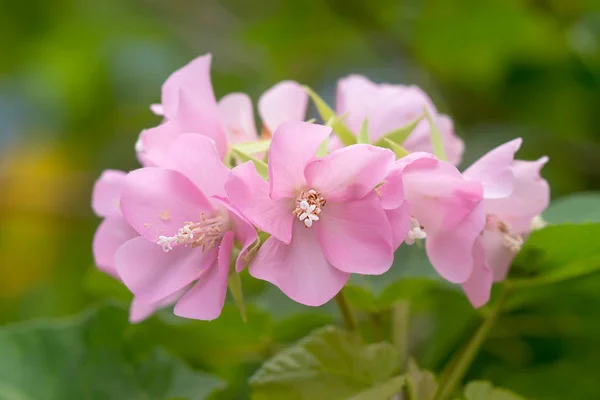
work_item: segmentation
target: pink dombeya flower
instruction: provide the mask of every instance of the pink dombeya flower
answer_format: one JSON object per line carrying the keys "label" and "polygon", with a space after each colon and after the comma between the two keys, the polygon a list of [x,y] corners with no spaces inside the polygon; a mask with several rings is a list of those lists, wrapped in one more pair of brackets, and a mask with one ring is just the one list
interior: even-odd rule
{"label": "pink dombeya flower", "polygon": [[180,135],[167,150],[164,157],[164,167],[147,167],[128,173],[121,195],[121,209],[126,220],[141,236],[131,240],[119,248],[115,257],[117,271],[122,280],[140,301],[152,303],[179,296],[174,309],[175,314],[182,317],[206,320],[211,320],[219,316],[224,303],[234,240],[238,241],[242,248],[236,262],[236,269],[241,271],[248,248],[256,239],[256,230],[228,204],[225,198],[224,182],[230,172],[222,163],[213,142],[202,135],[188,133]]}
{"label": "pink dombeya flower", "polygon": [[521,247],[525,238],[531,231],[533,222],[549,204],[550,192],[548,184],[540,175],[541,168],[548,160],[547,156],[532,162],[514,160],[514,155],[521,145],[521,139],[517,139],[500,146],[483,156],[463,173],[464,178],[483,183],[484,189],[484,206],[486,217],[486,223],[474,245],[475,264],[473,272],[467,281],[461,286],[474,307],[480,307],[489,301],[493,281],[501,281],[505,279],[512,260]]}
{"label": "pink dombeya flower", "polygon": [[[429,96],[416,86],[412,86],[385,84],[377,84],[362,76],[356,75],[351,75],[338,81],[336,100],[336,114],[341,115],[346,115],[345,123],[357,135],[364,120],[367,119],[370,139],[375,142],[388,133],[410,123],[422,114],[425,106],[434,119],[440,132],[449,163],[459,165],[464,149],[464,142],[454,134],[453,123],[447,115],[439,115]],[[409,152],[433,152],[428,120],[424,119],[418,124],[414,130],[402,144]]]}
{"label": "pink dombeya flower", "polygon": [[[472,251],[474,242],[485,225],[485,218],[482,204],[483,196],[482,183],[466,180],[452,164],[439,160],[429,153],[413,153],[396,161],[395,165],[381,189],[382,199],[387,210],[389,220],[398,232],[396,242],[405,234],[405,243],[409,245],[420,239],[427,239],[425,244],[428,257],[435,270],[445,279],[454,283],[464,283],[471,274],[474,264]],[[386,206],[393,201],[395,193],[400,190],[400,183],[406,200],[400,205]],[[397,179],[401,176],[401,184]]]}
{"label": "pink dombeya flower", "polygon": [[[127,222],[122,215],[120,207],[120,196],[127,174],[121,171],[113,170],[105,170],[95,184],[92,195],[92,208],[97,215],[105,218],[96,231],[93,241],[93,256],[98,269],[110,275],[116,279],[120,280],[115,264],[115,254],[122,245],[140,235]],[[171,303],[175,299],[171,297],[158,302],[148,303],[134,298],[130,306],[129,318],[132,323],[141,322],[157,310]]]}
{"label": "pink dombeya flower", "polygon": [[324,304],[340,291],[351,273],[370,274],[381,274],[389,269],[393,261],[392,232],[375,187],[384,180],[395,158],[391,151],[368,145],[354,145],[336,151],[322,158],[315,157],[319,147],[331,132],[331,128],[303,122],[290,122],[282,124],[275,130],[269,151],[268,182],[261,178],[250,161],[233,169],[226,185],[227,194],[232,204],[255,226],[272,235],[261,247],[249,268],[250,275],[268,281],[279,287],[290,298],[305,305],[316,306]]}
{"label": "pink dombeya flower", "polygon": [[[136,144],[137,155],[144,166],[162,166],[165,151],[178,136],[185,133],[198,133],[207,136],[215,141],[220,156],[224,157],[230,144],[257,140],[258,136],[255,124],[252,102],[248,95],[241,93],[232,93],[225,96],[217,103],[213,90],[210,76],[211,54],[206,54],[195,59],[169,76],[162,87],[161,104],[155,104],[151,106],[152,111],[165,117],[165,121],[160,125],[142,132]],[[264,122],[266,132],[272,132],[282,122],[304,119],[309,97],[299,84],[289,81],[284,81],[274,86],[262,95],[258,103],[259,114]]]}

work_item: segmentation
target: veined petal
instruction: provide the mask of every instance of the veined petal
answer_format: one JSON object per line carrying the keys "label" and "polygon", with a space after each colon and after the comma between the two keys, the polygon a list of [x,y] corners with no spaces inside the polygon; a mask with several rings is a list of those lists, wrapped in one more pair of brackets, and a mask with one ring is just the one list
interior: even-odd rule
{"label": "veined petal", "polygon": [[105,170],[95,183],[92,195],[92,208],[97,215],[105,217],[112,216],[121,216],[120,203],[120,198],[123,185],[125,181],[126,173],[118,170]]}
{"label": "veined petal", "polygon": [[144,302],[149,303],[157,302],[175,293],[197,279],[205,270],[215,263],[218,249],[214,248],[203,252],[200,248],[178,247],[169,252],[164,252],[161,247],[142,237],[138,237],[127,242],[117,250],[115,258],[117,271],[123,282],[131,291],[134,295]]}
{"label": "veined petal", "polygon": [[207,270],[199,277],[198,281],[176,304],[174,310],[174,314],[181,317],[202,320],[212,320],[218,317],[221,313],[226,297],[229,268],[229,263],[233,246],[234,236],[231,231],[225,234],[222,240],[219,248],[218,263]]}
{"label": "veined petal", "polygon": [[474,242],[473,253],[474,265],[473,270],[467,281],[462,284],[462,288],[473,307],[478,308],[484,305],[489,301],[492,287],[492,273],[486,262],[485,251],[480,240],[479,239]]}
{"label": "veined petal", "polygon": [[359,200],[343,202],[328,202],[319,218],[319,222],[313,225],[319,243],[326,258],[333,266],[341,271],[349,273],[372,274],[382,274],[392,266],[394,249],[392,245],[392,232],[386,215],[377,196],[374,192]]}
{"label": "veined petal", "polygon": [[229,170],[223,163],[213,141],[205,136],[191,133],[187,133],[179,136],[168,149],[165,159],[165,167],[175,170],[183,174],[195,184],[202,192],[206,197],[215,196],[226,196],[224,185],[229,174]]}
{"label": "veined petal", "polygon": [[273,237],[269,238],[261,247],[249,268],[249,272],[252,276],[272,283],[293,300],[299,303],[310,306],[320,306],[334,297],[343,287],[348,279],[349,274],[341,271],[332,266],[326,259],[322,252],[319,244],[312,229],[306,229],[302,223],[298,222],[294,224],[293,240],[290,244],[286,244]]}
{"label": "veined petal", "polygon": [[153,242],[160,236],[173,236],[188,222],[198,221],[202,213],[210,213],[213,209],[209,202],[199,189],[186,177],[179,172],[162,168],[152,167],[139,169],[128,174],[121,197],[121,208],[126,221],[143,236]]}
{"label": "veined petal", "polygon": [[269,151],[269,192],[272,199],[294,198],[301,189],[305,187],[306,181],[304,172],[306,166],[315,156],[321,144],[331,134],[331,128],[320,125],[297,121],[283,123],[275,130]]}
{"label": "veined petal", "polygon": [[295,207],[294,199],[285,198],[273,201],[269,196],[268,183],[259,176],[253,162],[247,162],[234,168],[231,172],[225,186],[229,201],[240,213],[244,217],[261,230],[269,233],[285,243],[289,243],[292,237],[292,226],[294,219],[293,211]]}
{"label": "veined petal", "polygon": [[514,161],[512,168],[515,179],[513,191],[509,197],[504,199],[492,199],[486,201],[486,211],[490,214],[494,214],[501,220],[509,225],[510,229],[516,233],[522,233],[530,231],[531,220],[536,216],[540,214],[548,207],[550,199],[550,189],[547,181],[540,176],[540,170],[548,160],[548,157],[543,157],[536,161]]}
{"label": "veined petal", "polygon": [[169,119],[174,118],[177,112],[180,98],[178,93],[182,88],[186,88],[195,99],[207,103],[216,103],[211,81],[210,76],[210,71],[212,56],[208,53],[193,60],[186,65],[171,74],[162,86],[161,100],[163,108],[163,114]]}
{"label": "veined petal", "polygon": [[464,283],[469,277],[473,270],[473,247],[475,241],[485,227],[485,212],[483,203],[479,203],[472,211],[457,224],[451,228],[430,233],[425,226],[425,231],[427,234],[426,247],[428,258],[438,273],[445,279],[453,283]]}
{"label": "veined petal", "polygon": [[258,140],[253,111],[252,102],[249,96],[244,93],[230,93],[222,98],[218,104],[222,123],[225,129],[229,143],[237,143]]}
{"label": "veined petal", "polygon": [[246,258],[250,247],[258,238],[257,231],[251,223],[243,217],[239,210],[238,210],[230,204],[228,200],[223,198],[213,198],[216,201],[229,211],[230,220],[233,226],[232,230],[234,231],[236,240],[241,244],[241,249],[236,261],[236,272],[241,272],[247,264]]}
{"label": "veined petal", "polygon": [[301,85],[293,81],[282,81],[277,84],[265,92],[260,98],[258,102],[258,106],[259,114],[263,122],[269,131],[274,132],[283,122],[298,121],[303,121],[305,117],[308,103],[308,95]]}
{"label": "veined petal", "polygon": [[382,207],[387,210],[395,209],[401,206],[405,200],[403,179],[402,174],[402,170],[398,168],[394,168],[388,173],[382,186],[378,187],[376,190],[380,197]]}
{"label": "veined petal", "polygon": [[470,166],[462,175],[468,179],[481,182],[484,189],[484,198],[488,199],[508,197],[512,193],[514,185],[514,175],[512,169],[515,154],[521,146],[522,140],[519,138],[506,143],[490,151]]}
{"label": "veined petal", "polygon": [[402,243],[405,239],[410,229],[410,215],[408,202],[404,202],[401,206],[393,209],[386,209],[385,211],[392,233],[392,241],[393,249],[396,250]]}
{"label": "veined petal", "polygon": [[115,266],[114,256],[119,247],[129,240],[139,236],[138,232],[133,229],[125,220],[122,216],[114,216],[105,218],[99,226],[95,233],[92,246],[94,259],[98,269],[118,279],[118,275]]}
{"label": "veined petal", "polygon": [[359,199],[367,195],[379,184],[383,182],[395,160],[395,156],[390,150],[364,144],[356,144],[336,151],[322,158],[315,159],[306,166],[305,177],[309,187],[322,193],[328,202],[347,201]]}

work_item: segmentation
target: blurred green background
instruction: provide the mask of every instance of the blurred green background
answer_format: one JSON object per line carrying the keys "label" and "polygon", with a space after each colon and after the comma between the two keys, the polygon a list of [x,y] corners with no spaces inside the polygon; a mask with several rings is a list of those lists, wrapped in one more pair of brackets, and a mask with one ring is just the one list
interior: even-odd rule
{"label": "blurred green background", "polygon": [[[244,91],[255,99],[278,80],[293,79],[313,87],[331,103],[337,77],[359,72],[376,81],[417,84],[430,94],[438,108],[453,117],[458,133],[468,144],[463,167],[494,146],[519,135],[525,139],[519,157],[532,160],[546,154],[551,160],[542,173],[550,182],[554,198],[574,192],[600,189],[600,0],[409,0],[356,1],[348,0],[260,1],[126,0],[33,0],[0,3],[0,29],[2,40],[0,78],[0,325],[34,318],[72,315],[109,297],[127,301],[127,292],[93,269],[90,240],[99,221],[89,209],[91,186],[104,168],[129,170],[137,167],[133,146],[141,129],[160,123],[147,106],[159,100],[161,83],[173,71],[200,54],[213,53],[213,85],[218,98],[232,91]],[[280,328],[289,310],[280,314],[273,303],[262,298],[263,285],[250,282],[249,294],[258,293],[254,322],[243,326],[233,308],[223,321],[212,325],[192,324],[181,335],[194,342],[205,341],[186,359],[240,383],[274,347],[269,324],[259,318],[273,318]],[[326,311],[307,310],[300,331],[275,329],[283,344],[334,318]],[[506,348],[516,369],[537,363],[535,358],[523,361],[525,341]],[[567,344],[539,337],[531,346],[551,358]],[[494,372],[499,381],[522,390],[522,382],[512,383],[506,370]],[[237,331],[224,338],[218,326],[226,327],[228,317]],[[563,310],[567,322],[576,310]],[[161,331],[152,320],[147,331]],[[227,364],[244,364],[232,370],[221,366]],[[583,313],[593,313],[589,302]],[[241,396],[245,388],[230,391]],[[177,346],[166,346],[179,355]]]}

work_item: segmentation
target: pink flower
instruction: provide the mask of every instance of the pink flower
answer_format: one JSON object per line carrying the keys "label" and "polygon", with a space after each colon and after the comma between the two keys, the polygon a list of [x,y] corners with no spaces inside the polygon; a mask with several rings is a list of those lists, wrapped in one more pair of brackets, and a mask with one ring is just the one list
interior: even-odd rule
{"label": "pink flower", "polygon": [[[127,222],[122,216],[120,206],[120,197],[127,173],[121,171],[111,170],[105,170],[95,184],[92,196],[92,208],[98,216],[105,218],[98,228],[93,239],[93,254],[96,265],[102,271],[119,280],[114,258],[117,251],[122,245],[139,235]],[[168,305],[173,302],[173,298],[168,298],[162,301],[153,303],[147,303],[134,298],[130,307],[130,322],[139,322],[148,317],[158,309]]]}
{"label": "pink flower", "polygon": [[238,241],[242,247],[236,262],[236,270],[242,270],[249,246],[256,240],[256,230],[230,206],[225,199],[224,183],[229,171],[222,163],[213,142],[202,135],[188,133],[180,135],[167,150],[163,159],[164,167],[147,167],[128,173],[121,193],[121,208],[124,218],[141,236],[130,240],[119,248],[115,257],[117,271],[122,280],[138,300],[146,304],[163,303],[178,298],[174,310],[175,315],[189,318],[209,320],[219,316],[224,303],[234,240]]}
{"label": "pink flower", "polygon": [[[245,93],[232,93],[224,96],[218,103],[214,95],[210,75],[211,54],[207,54],[194,60],[171,75],[163,84],[160,104],[151,105],[152,111],[165,117],[165,121],[160,125],[142,132],[136,146],[137,155],[144,166],[162,166],[165,151],[178,136],[184,133],[200,133],[214,140],[220,155],[224,157],[230,144],[258,140],[251,99]],[[258,105],[260,115],[264,122],[266,133],[272,132],[282,121],[303,120],[309,98],[300,85],[290,81],[285,81],[276,85],[263,94]]]}
{"label": "pink flower", "polygon": [[541,168],[548,160],[547,156],[533,162],[521,161],[514,161],[514,155],[521,145],[521,139],[517,139],[498,147],[482,157],[464,172],[465,178],[482,182],[484,189],[484,207],[486,215],[486,224],[475,244],[474,250],[475,266],[472,275],[463,285],[463,289],[474,307],[480,307],[489,301],[493,281],[504,281],[515,254],[520,250],[524,240],[531,230],[533,222],[549,204],[550,193],[548,184],[540,175]]}
{"label": "pink flower", "polygon": [[[410,245],[419,239],[426,239],[426,250],[430,261],[438,273],[447,280],[454,283],[464,283],[470,276],[474,266],[472,250],[475,241],[485,225],[485,217],[482,203],[483,195],[482,183],[466,180],[452,164],[441,161],[427,153],[413,153],[396,161],[396,166],[381,189],[385,189],[390,182],[394,182],[394,174],[402,176],[403,191],[406,201],[397,207],[393,213],[388,212],[391,224],[397,227],[396,243],[405,234],[405,243]],[[382,199],[386,201],[389,195],[384,193]],[[393,184],[388,190],[393,193],[395,189]]]}
{"label": "pink flower", "polygon": [[[464,142],[454,134],[452,121],[445,115],[439,115],[430,98],[422,90],[415,86],[383,84],[377,84],[360,75],[351,75],[338,81],[336,100],[336,114],[341,115],[347,115],[344,121],[353,132],[357,135],[365,117],[368,121],[369,136],[374,143],[386,134],[411,122],[422,114],[425,106],[434,118],[442,137],[449,162],[455,165],[459,164],[464,150]],[[403,147],[412,152],[433,152],[428,121],[422,120],[404,142]]]}
{"label": "pink flower", "polygon": [[300,303],[311,306],[321,306],[341,290],[351,273],[380,274],[388,270],[393,260],[392,232],[378,196],[374,188],[384,180],[396,157],[389,150],[367,145],[354,145],[336,151],[322,158],[314,158],[318,148],[331,132],[331,128],[303,122],[282,123],[275,131],[269,152],[269,183],[260,177],[252,163],[245,163],[234,168],[226,184],[227,194],[232,204],[255,226],[272,235],[261,247],[249,268],[250,274],[256,278],[268,281],[279,287],[287,296]]}

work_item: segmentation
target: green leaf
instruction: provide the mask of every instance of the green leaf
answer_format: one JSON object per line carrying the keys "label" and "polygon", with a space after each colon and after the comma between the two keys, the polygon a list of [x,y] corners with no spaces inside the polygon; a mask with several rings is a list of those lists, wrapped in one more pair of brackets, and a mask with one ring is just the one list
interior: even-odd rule
{"label": "green leaf", "polygon": [[519,396],[508,390],[499,388],[494,388],[489,382],[479,381],[469,382],[465,388],[465,396],[466,400],[523,400],[523,397]]}
{"label": "green leaf", "polygon": [[396,156],[397,159],[404,157],[410,153],[400,145],[386,138],[385,137],[382,141],[383,146],[382,147],[388,148],[393,151]]}
{"label": "green leaf", "polygon": [[401,145],[412,132],[420,122],[424,119],[425,115],[423,114],[412,121],[408,124],[404,126],[400,127],[385,134],[376,144],[378,146],[385,147],[386,141],[387,140],[391,141],[397,144]]}
{"label": "green leaf", "polygon": [[250,380],[254,399],[326,399],[330,400],[343,399],[356,395],[370,388],[387,382],[400,367],[392,345],[388,343],[365,344],[357,334],[344,331],[336,327],[328,326],[315,331],[294,345],[284,350],[263,365]]}
{"label": "green leaf", "polygon": [[553,201],[548,208],[543,214],[543,219],[552,224],[573,223],[578,223],[587,222],[600,223],[600,192],[589,192],[585,193],[579,193],[563,197]]}
{"label": "green leaf", "polygon": [[97,309],[76,318],[27,323],[4,327],[0,331],[0,399],[13,400],[116,399],[157,399],[182,398],[194,400],[204,399],[214,391],[222,387],[222,382],[213,376],[192,370],[179,360],[151,344],[128,323],[126,310],[111,306]]}
{"label": "green leaf", "polygon": [[271,143],[270,139],[266,140],[263,140],[248,142],[237,143],[232,146],[232,148],[242,153],[250,155],[267,152],[269,148]]}
{"label": "green leaf", "polygon": [[351,145],[356,143],[356,138],[352,132],[343,122],[343,118],[336,116],[335,112],[328,106],[326,102],[319,97],[312,89],[307,86],[302,86],[309,95],[314,103],[323,121],[325,121],[332,127],[334,132],[345,146]]}
{"label": "green leaf", "polygon": [[436,378],[432,372],[420,370],[416,364],[411,360],[408,365],[408,371],[406,375],[409,398],[412,400],[433,400],[435,396],[438,386]]}
{"label": "green leaf", "polygon": [[254,157],[235,148],[232,148],[232,152],[238,157],[239,157],[242,162],[252,161],[255,165],[256,169],[260,176],[266,179],[268,178],[268,165],[264,162]]}
{"label": "green leaf", "polygon": [[321,144],[318,149],[317,152],[316,157],[323,157],[328,154],[329,139],[329,135]]}
{"label": "green leaf", "polygon": [[403,376],[397,376],[387,381],[372,388],[366,390],[350,398],[350,400],[388,400],[393,396],[399,393],[406,384],[406,378]]}
{"label": "green leaf", "polygon": [[357,139],[357,143],[362,144],[370,144],[369,136],[368,131],[368,121],[365,117],[361,126]]}
{"label": "green leaf", "polygon": [[424,113],[429,123],[430,127],[430,131],[431,139],[433,150],[433,154],[439,159],[444,161],[448,159],[447,158],[440,132],[433,118],[425,106],[424,109]]}
{"label": "green leaf", "polygon": [[512,276],[518,276],[511,282],[516,286],[532,286],[545,285],[594,273],[600,270],[600,224],[564,224],[549,226],[543,229],[533,232],[516,258],[513,264]]}

